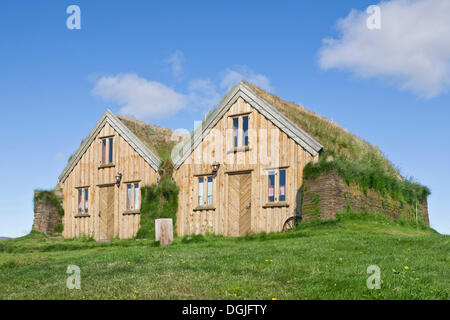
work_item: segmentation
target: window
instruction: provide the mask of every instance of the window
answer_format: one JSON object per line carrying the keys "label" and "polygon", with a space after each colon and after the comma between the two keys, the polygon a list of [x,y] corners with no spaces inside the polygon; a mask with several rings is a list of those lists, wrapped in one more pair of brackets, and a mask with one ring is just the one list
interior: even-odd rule
{"label": "window", "polygon": [[78,189],[78,213],[81,213],[82,211],[82,191],[83,193],[82,189]]}
{"label": "window", "polygon": [[[81,212],[88,213],[89,199],[89,192],[87,188],[83,189],[78,189],[78,213],[80,214],[83,213]],[[83,195],[83,190],[84,192],[84,198]]]}
{"label": "window", "polygon": [[88,202],[89,198],[88,193],[88,189],[84,189],[84,212],[87,213],[88,213]]}
{"label": "window", "polygon": [[234,147],[238,147],[238,143],[239,125],[239,118],[237,117],[235,118],[233,118],[233,131]]}
{"label": "window", "polygon": [[198,205],[199,207],[204,206],[212,206],[213,204],[213,194],[214,190],[213,185],[214,177],[212,176],[208,176],[206,177],[199,177],[198,180]]}
{"label": "window", "polygon": [[101,138],[101,164],[103,165],[108,164],[112,164],[113,162],[113,152],[114,148],[113,143],[113,138]]}
{"label": "window", "polygon": [[208,177],[207,180],[208,184],[207,185],[207,203],[210,207],[213,203],[213,177]]}
{"label": "window", "polygon": [[139,209],[140,208],[139,199],[139,184],[135,183],[137,184],[134,184],[134,207],[135,209]]}
{"label": "window", "polygon": [[198,179],[198,204],[199,206],[203,206],[204,204],[203,191],[204,193],[204,178],[202,177]]}
{"label": "window", "polygon": [[113,140],[111,137],[109,140],[109,163],[113,163]]}
{"label": "window", "polygon": [[234,148],[243,147],[247,147],[249,144],[249,117],[250,116],[247,115],[243,116],[232,117],[233,135],[233,146]]}
{"label": "window", "polygon": [[127,189],[126,208],[128,210],[139,210],[140,208],[139,195],[139,184],[137,183],[133,184],[129,183],[131,184],[127,184]]}
{"label": "window", "polygon": [[285,202],[287,193],[287,184],[286,182],[287,178],[286,174],[286,169],[280,169],[278,170],[272,170],[268,172],[268,181],[267,196],[268,202]]}
{"label": "window", "polygon": [[248,116],[244,116],[243,119],[243,146],[248,146],[248,130],[249,118]]}
{"label": "window", "polygon": [[131,198],[132,188],[131,190],[132,185],[130,184],[128,184],[127,187],[127,207],[126,205],[127,210],[128,210],[132,209],[131,202]]}
{"label": "window", "polygon": [[271,171],[268,176],[269,181],[268,182],[268,201],[270,202],[274,202],[275,200],[275,172]]}
{"label": "window", "polygon": [[103,139],[101,143],[102,143],[102,162],[100,163],[105,164],[106,162],[106,139]]}
{"label": "window", "polygon": [[286,170],[280,170],[279,173],[279,201],[286,201]]}

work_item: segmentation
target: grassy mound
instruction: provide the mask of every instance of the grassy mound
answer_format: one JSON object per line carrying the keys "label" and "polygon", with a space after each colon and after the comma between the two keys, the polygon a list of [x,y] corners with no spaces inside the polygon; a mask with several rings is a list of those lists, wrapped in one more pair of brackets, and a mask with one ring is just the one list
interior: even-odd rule
{"label": "grassy mound", "polygon": [[136,238],[140,238],[153,239],[155,235],[155,220],[159,218],[173,218],[174,228],[176,225],[176,214],[178,207],[178,193],[179,189],[169,176],[163,176],[159,184],[154,184],[150,186],[145,186],[141,188],[141,213],[140,228],[137,233]]}
{"label": "grassy mound", "polygon": [[[31,253],[0,253],[0,299],[273,299],[450,299],[450,280],[447,269],[450,261],[448,256],[449,236],[440,235],[428,228],[422,228],[387,220],[381,216],[354,214],[344,214],[334,221],[302,223],[298,229],[285,233],[258,234],[242,238],[227,238],[210,235],[189,239],[176,238],[172,245],[164,247],[150,246],[155,241],[123,240],[114,240],[110,243],[87,242],[78,250],[60,250],[55,244],[73,245],[82,240],[27,240],[28,244],[53,241],[54,250]],[[82,273],[81,290],[70,290],[66,289],[67,265],[78,265]],[[368,290],[366,283],[369,276],[367,270],[370,265],[377,265],[381,271],[381,289]]]}
{"label": "grassy mound", "polygon": [[341,158],[334,159],[328,162],[326,153],[320,157],[319,163],[308,163],[304,169],[304,179],[317,178],[323,172],[335,171],[341,175],[347,184],[354,182],[364,190],[371,189],[375,190],[385,197],[389,195],[393,199],[402,202],[412,204],[424,203],[431,191],[428,188],[417,183],[411,179],[399,179],[394,175],[386,171],[382,166],[378,159],[369,158],[364,160],[351,161]]}
{"label": "grassy mound", "polygon": [[249,83],[244,83],[248,86],[285,116],[321,143],[324,147],[324,151],[334,154],[337,157],[353,161],[366,161],[369,159],[380,164],[383,169],[392,174],[398,175],[398,172],[392,165],[383,155],[379,149],[375,146],[346,130],[334,122],[327,119],[303,107],[292,102],[288,102]]}

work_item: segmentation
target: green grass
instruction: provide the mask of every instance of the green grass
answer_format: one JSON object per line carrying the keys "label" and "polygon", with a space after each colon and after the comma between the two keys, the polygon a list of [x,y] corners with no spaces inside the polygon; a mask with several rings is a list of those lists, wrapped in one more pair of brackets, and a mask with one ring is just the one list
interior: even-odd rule
{"label": "green grass", "polygon": [[[90,239],[62,240],[51,239],[37,232],[20,239],[0,241],[0,299],[273,299],[449,299],[450,282],[449,271],[449,237],[438,234],[430,229],[390,221],[383,218],[364,215],[349,214],[340,216],[337,221],[304,223],[296,230],[287,233],[257,234],[241,238],[226,238],[211,235],[179,238],[170,246],[159,247],[151,240],[116,240],[106,243],[97,243]],[[367,267],[374,264],[380,266],[382,283],[381,290],[370,290],[366,287]],[[66,289],[67,265],[78,265],[81,269],[81,290]]]}
{"label": "green grass", "polygon": [[174,225],[176,225],[176,215],[178,207],[178,192],[179,190],[177,186],[172,180],[171,176],[163,175],[159,183],[148,186],[141,187],[141,205],[140,214],[141,212],[140,228],[137,233],[136,237],[141,239],[145,238],[149,239],[154,238],[155,234],[155,220],[161,218],[172,218]]}
{"label": "green grass", "polygon": [[401,179],[385,170],[379,160],[374,157],[369,157],[365,159],[357,161],[350,161],[343,158],[337,158],[330,161],[326,161],[329,153],[325,153],[320,156],[320,160],[316,163],[309,162],[305,167],[303,171],[305,179],[314,179],[324,172],[335,171],[344,179],[347,184],[354,182],[366,192],[369,188],[378,192],[385,197],[388,196],[395,200],[411,204],[419,204],[424,203],[431,192],[428,188],[413,181],[413,179]]}

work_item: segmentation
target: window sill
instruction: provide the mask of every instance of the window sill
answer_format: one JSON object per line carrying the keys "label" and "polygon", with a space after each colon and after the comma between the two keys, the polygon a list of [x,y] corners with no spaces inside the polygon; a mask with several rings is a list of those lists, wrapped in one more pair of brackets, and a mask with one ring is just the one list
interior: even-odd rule
{"label": "window sill", "polygon": [[289,207],[289,203],[285,202],[274,202],[272,203],[267,203],[261,207],[265,208],[282,207]]}
{"label": "window sill", "polygon": [[103,164],[99,165],[98,169],[110,168],[115,167],[115,164],[111,163],[107,163],[109,164]]}
{"label": "window sill", "polygon": [[246,146],[242,147],[235,147],[228,151],[227,154],[241,152],[251,151],[251,148],[249,146]]}
{"label": "window sill", "polygon": [[194,207],[193,211],[202,211],[215,210],[216,208],[212,206],[199,206],[195,208]]}
{"label": "window sill", "polygon": [[76,218],[90,217],[90,214],[77,214],[73,217]]}
{"label": "window sill", "polygon": [[123,212],[123,215],[136,215],[140,214],[140,210],[125,210],[127,211]]}

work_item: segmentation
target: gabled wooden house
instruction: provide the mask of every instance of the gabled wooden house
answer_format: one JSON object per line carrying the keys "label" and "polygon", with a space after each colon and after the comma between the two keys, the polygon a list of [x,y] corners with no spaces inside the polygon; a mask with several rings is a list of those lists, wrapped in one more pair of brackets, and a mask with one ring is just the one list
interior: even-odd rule
{"label": "gabled wooden house", "polygon": [[[176,230],[179,236],[209,232],[229,236],[240,236],[257,232],[281,231],[285,221],[299,212],[299,191],[303,178],[303,169],[307,163],[318,159],[323,146],[268,101],[271,95],[245,82],[241,82],[229,91],[220,104],[194,133],[188,143],[172,151],[173,178],[179,188],[177,220]],[[172,148],[175,144],[172,130],[149,125],[139,121],[116,115],[107,110],[71,158],[59,178],[64,190],[64,237],[91,236],[97,240],[134,237],[139,229],[140,217],[140,187],[158,182],[160,176],[158,170],[161,160],[160,149]]]}
{"label": "gabled wooden house", "polygon": [[177,216],[177,231],[179,236],[209,232],[229,236],[242,236],[250,233],[261,232],[281,231],[285,221],[299,211],[299,189],[302,184],[303,169],[308,162],[318,160],[322,145],[266,100],[267,93],[245,82],[242,82],[228,92],[218,108],[214,110],[194,134],[192,140],[181,149],[174,159],[174,178],[179,188],[179,206]]}
{"label": "gabled wooden house", "polygon": [[84,236],[90,236],[98,240],[117,238],[129,238],[135,236],[139,228],[140,188],[144,185],[149,185],[157,182],[159,177],[158,168],[161,161],[158,153],[160,145],[166,143],[170,144],[172,130],[149,125],[139,121],[114,114],[107,109],[88,136],[72,156],[59,178],[64,194],[63,206],[65,212],[63,237],[70,238]]}

